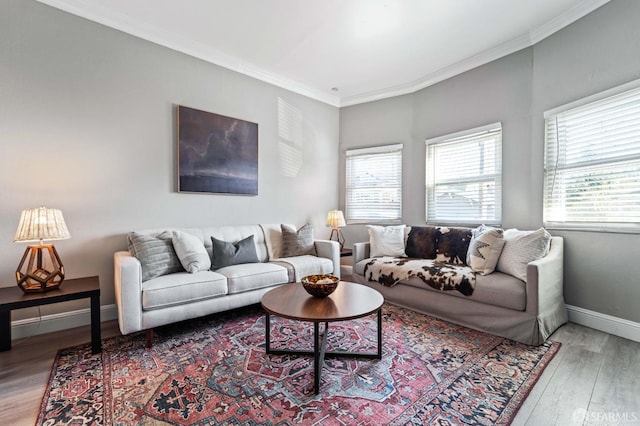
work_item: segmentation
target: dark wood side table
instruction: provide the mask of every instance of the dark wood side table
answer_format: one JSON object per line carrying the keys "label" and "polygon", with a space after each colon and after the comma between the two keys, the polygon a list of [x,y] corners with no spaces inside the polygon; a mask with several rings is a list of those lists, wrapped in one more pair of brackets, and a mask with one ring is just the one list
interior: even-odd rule
{"label": "dark wood side table", "polygon": [[100,285],[98,276],[64,280],[61,286],[57,289],[42,293],[33,293],[25,294],[18,286],[0,288],[0,351],[6,351],[11,349],[11,310],[44,305],[86,298],[90,298],[91,316],[91,341],[93,354],[100,353],[101,349],[100,306]]}
{"label": "dark wood side table", "polygon": [[340,251],[340,257],[347,257],[352,256],[352,249],[344,248]]}

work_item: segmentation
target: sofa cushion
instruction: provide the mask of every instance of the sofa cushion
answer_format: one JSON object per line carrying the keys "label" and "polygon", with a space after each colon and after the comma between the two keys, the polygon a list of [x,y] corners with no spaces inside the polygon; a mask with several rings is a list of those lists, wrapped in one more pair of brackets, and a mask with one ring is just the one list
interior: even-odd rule
{"label": "sofa cushion", "polygon": [[212,243],[212,256],[211,267],[214,271],[227,266],[233,265],[259,262],[254,242],[254,236],[251,235],[235,243],[231,243],[219,240],[215,237],[211,237]]}
{"label": "sofa cushion", "polygon": [[436,257],[437,241],[440,233],[439,228],[431,226],[427,226],[423,227],[412,227],[409,233],[406,246],[406,255],[411,258],[435,259]]}
{"label": "sofa cushion", "polygon": [[[495,272],[487,276],[476,275],[476,283],[474,291],[472,295],[466,296],[459,292],[455,291],[446,292],[446,294],[454,297],[458,297],[489,305],[502,307],[519,311],[524,311],[526,308],[526,287],[524,282],[510,275],[498,272]],[[397,291],[402,291],[401,285],[403,284],[430,291],[442,293],[438,290],[425,285],[419,278],[411,278],[401,282],[396,287]],[[430,297],[426,293],[424,297]]]}
{"label": "sofa cushion", "polygon": [[367,225],[370,239],[370,253],[371,257],[381,256],[402,257],[406,257],[405,248],[405,225],[387,226]]}
{"label": "sofa cushion", "polygon": [[143,282],[156,277],[181,271],[184,270],[177,256],[173,246],[171,232],[166,231],[156,235],[140,234],[136,232],[129,233],[127,238],[130,252],[140,261],[142,272],[142,280]]}
{"label": "sofa cushion", "polygon": [[509,229],[504,232],[505,245],[500,256],[496,269],[499,271],[509,274],[521,280],[526,282],[526,274],[527,264],[543,257],[548,253],[550,245],[551,236],[543,227],[535,231],[520,231],[516,229]]}
{"label": "sofa cushion", "polygon": [[367,264],[370,260],[370,258],[365,258],[352,266],[352,273],[360,275],[364,275],[364,270]]}
{"label": "sofa cushion", "polygon": [[172,231],[172,243],[180,262],[185,270],[190,273],[209,270],[211,266],[211,260],[203,243],[198,237],[185,232],[177,231]]}
{"label": "sofa cushion", "polygon": [[436,260],[442,262],[454,264],[466,264],[466,259],[469,245],[472,235],[472,228],[439,227],[439,233]]}
{"label": "sofa cushion", "polygon": [[305,255],[316,255],[313,233],[313,229],[310,224],[306,224],[296,231],[295,229],[283,224],[281,225],[282,237],[282,249],[281,256],[284,257],[300,256]]}
{"label": "sofa cushion", "polygon": [[328,274],[333,273],[333,263],[331,259],[323,258],[315,256],[307,255],[276,259],[270,262],[281,266],[287,269],[289,280],[289,282],[295,282],[300,281],[302,277],[309,275],[320,274]]}
{"label": "sofa cushion", "polygon": [[[445,294],[466,299],[473,300],[483,303],[521,311],[524,311],[526,307],[526,292],[525,283],[518,279],[510,275],[498,272],[483,276],[476,273],[476,279],[475,288],[473,294],[469,296],[464,295],[457,291],[447,291]],[[394,291],[402,291],[402,285],[409,285],[421,289],[442,293],[441,291],[426,285],[420,278],[414,277],[399,282]],[[354,274],[363,275],[366,264],[372,259],[368,258],[355,264],[353,268]],[[424,297],[429,297],[427,293]]]}
{"label": "sofa cushion", "polygon": [[481,275],[487,275],[494,271],[503,248],[505,244],[503,237],[503,229],[488,227],[482,225],[474,230],[467,254],[467,259],[466,263],[471,267],[473,271]]}
{"label": "sofa cushion", "polygon": [[145,310],[159,309],[171,306],[186,304],[192,302],[227,295],[227,278],[213,271],[203,271],[192,274],[185,272],[180,272],[158,277],[147,281],[142,284],[142,308]]}
{"label": "sofa cushion", "polygon": [[216,271],[218,273],[227,277],[228,294],[232,294],[262,288],[289,282],[288,275],[286,268],[272,263],[249,263],[224,267]]}

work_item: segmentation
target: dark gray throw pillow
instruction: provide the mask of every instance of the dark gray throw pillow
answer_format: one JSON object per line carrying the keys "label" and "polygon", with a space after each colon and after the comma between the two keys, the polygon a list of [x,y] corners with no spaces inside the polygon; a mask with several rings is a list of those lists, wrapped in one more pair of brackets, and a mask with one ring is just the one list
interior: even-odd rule
{"label": "dark gray throw pillow", "polygon": [[285,225],[281,225],[282,237],[282,258],[305,255],[316,255],[315,245],[313,238],[313,229],[310,224],[306,224],[296,231],[296,230]]}
{"label": "dark gray throw pillow", "polygon": [[141,263],[142,273],[142,282],[156,277],[182,271],[184,270],[173,247],[172,240],[172,234],[166,231],[156,236],[141,234],[134,232],[129,233],[127,237],[129,250]]}
{"label": "dark gray throw pillow", "polygon": [[214,237],[211,237],[212,243],[212,264],[211,269],[215,270],[232,265],[248,263],[257,263],[259,262],[254,241],[254,236],[252,235],[244,239],[235,243],[231,243],[219,240]]}

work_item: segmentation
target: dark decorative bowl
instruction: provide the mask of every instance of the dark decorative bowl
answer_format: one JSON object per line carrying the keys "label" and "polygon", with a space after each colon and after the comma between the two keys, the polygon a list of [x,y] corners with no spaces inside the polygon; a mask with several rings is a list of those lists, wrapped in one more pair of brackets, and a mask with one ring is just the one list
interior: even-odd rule
{"label": "dark decorative bowl", "polygon": [[339,282],[339,278],[329,274],[320,274],[318,275],[311,275],[303,277],[301,280],[302,285],[307,292],[314,297],[323,298],[328,296],[335,291]]}

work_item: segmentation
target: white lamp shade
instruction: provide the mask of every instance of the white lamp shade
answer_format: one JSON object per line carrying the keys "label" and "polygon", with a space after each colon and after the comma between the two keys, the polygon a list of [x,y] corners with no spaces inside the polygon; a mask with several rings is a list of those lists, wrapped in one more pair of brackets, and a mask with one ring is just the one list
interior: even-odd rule
{"label": "white lamp shade", "polygon": [[346,224],[344,216],[342,211],[340,210],[333,210],[328,213],[326,225],[328,227],[336,228],[337,227],[342,227],[346,226]]}
{"label": "white lamp shade", "polygon": [[14,242],[28,242],[48,240],[58,240],[71,238],[61,211],[57,209],[51,209],[44,207],[28,209],[22,211],[19,224],[15,235]]}

